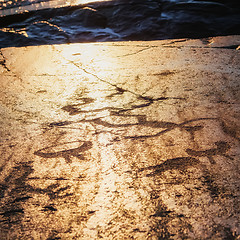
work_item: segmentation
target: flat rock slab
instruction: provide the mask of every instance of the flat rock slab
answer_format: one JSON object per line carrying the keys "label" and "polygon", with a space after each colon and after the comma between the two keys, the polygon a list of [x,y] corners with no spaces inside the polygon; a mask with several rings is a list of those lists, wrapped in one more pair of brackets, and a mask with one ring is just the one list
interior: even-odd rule
{"label": "flat rock slab", "polygon": [[240,36],[230,36],[195,40],[184,39],[146,42],[119,42],[39,46],[1,49],[0,56],[0,120],[1,124],[0,201],[0,239],[239,239],[239,205],[240,111],[240,56],[239,52]]}

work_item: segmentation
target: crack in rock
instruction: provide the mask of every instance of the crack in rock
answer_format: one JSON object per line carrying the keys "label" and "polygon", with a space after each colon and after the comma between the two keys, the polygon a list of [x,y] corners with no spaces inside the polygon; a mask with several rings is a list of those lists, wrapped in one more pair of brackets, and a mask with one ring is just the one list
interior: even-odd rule
{"label": "crack in rock", "polygon": [[0,55],[2,58],[0,61],[0,65],[2,65],[4,69],[6,69],[9,73],[10,71],[11,70],[7,67],[6,63],[6,59],[2,52],[1,48],[0,50]]}

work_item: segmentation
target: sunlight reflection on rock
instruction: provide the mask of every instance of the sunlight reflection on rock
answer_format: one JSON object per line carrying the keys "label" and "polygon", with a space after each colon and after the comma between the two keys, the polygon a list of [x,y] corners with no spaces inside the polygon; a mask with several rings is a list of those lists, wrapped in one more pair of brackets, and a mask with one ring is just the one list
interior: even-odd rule
{"label": "sunlight reflection on rock", "polygon": [[19,14],[31,11],[40,10],[51,8],[58,8],[70,6],[74,6],[87,4],[89,3],[111,1],[109,0],[68,0],[70,1],[60,0],[62,1],[56,0],[58,1],[42,2],[38,3],[34,3],[30,5],[16,7],[3,10],[0,11],[0,17],[3,16],[18,14]]}

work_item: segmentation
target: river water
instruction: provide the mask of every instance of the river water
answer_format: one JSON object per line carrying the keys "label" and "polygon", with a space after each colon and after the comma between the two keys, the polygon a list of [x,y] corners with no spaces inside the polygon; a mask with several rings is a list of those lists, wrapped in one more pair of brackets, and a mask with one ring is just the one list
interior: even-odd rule
{"label": "river water", "polygon": [[58,1],[54,0],[43,1],[39,0],[16,0],[10,1],[0,0],[0,47],[20,46],[80,42],[113,41],[144,40],[154,40],[174,38],[201,38],[222,35],[227,35],[240,34],[240,2],[236,0],[225,1],[221,0],[204,1],[198,0],[114,0],[103,1],[79,0]]}

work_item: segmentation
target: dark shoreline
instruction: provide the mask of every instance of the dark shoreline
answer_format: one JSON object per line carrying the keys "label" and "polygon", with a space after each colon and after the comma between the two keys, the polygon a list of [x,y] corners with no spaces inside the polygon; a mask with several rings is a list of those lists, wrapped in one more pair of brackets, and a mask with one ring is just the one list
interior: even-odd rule
{"label": "dark shoreline", "polygon": [[20,14],[9,15],[0,18],[0,47],[23,46],[33,45],[52,44],[84,42],[126,41],[132,40],[141,41],[158,40],[180,38],[202,38],[218,36],[235,35],[240,35],[240,3],[233,1],[223,4],[221,0],[205,2],[206,1],[181,2],[175,3],[170,1],[148,0],[144,1],[136,0],[130,1],[120,0],[98,3],[92,3],[73,6],[69,6],[24,12]]}

